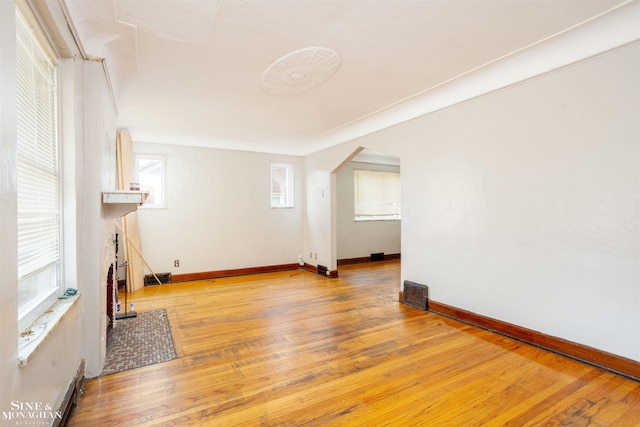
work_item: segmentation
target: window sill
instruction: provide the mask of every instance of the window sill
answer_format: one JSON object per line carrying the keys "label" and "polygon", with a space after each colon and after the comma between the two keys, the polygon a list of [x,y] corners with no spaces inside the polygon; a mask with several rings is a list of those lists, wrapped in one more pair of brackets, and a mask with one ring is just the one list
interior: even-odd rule
{"label": "window sill", "polygon": [[18,338],[18,366],[22,367],[26,366],[38,349],[46,339],[60,323],[70,308],[76,303],[79,298],[78,294],[65,299],[58,299],[41,315],[37,318],[22,332]]}

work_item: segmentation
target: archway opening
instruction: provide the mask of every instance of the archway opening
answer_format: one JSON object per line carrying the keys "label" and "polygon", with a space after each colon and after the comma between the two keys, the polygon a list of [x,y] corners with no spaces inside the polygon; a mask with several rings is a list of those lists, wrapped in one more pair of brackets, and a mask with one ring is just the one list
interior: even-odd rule
{"label": "archway opening", "polygon": [[340,265],[397,259],[401,259],[401,230],[400,181],[400,158],[384,153],[359,147],[332,172],[332,194],[336,194],[333,209],[335,231],[332,241],[335,257],[335,264],[339,270]]}

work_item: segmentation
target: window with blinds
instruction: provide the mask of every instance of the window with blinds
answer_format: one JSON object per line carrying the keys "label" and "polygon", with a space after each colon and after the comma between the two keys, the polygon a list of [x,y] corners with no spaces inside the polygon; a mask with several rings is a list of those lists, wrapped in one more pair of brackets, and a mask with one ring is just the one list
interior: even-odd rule
{"label": "window with blinds", "polygon": [[354,174],[354,220],[359,221],[384,220],[401,220],[401,207],[400,174],[397,172],[393,172],[370,170],[363,170],[355,169]]}
{"label": "window with blinds", "polygon": [[19,323],[23,323],[42,304],[55,297],[59,284],[61,228],[57,123],[56,66],[41,44],[20,10],[16,8],[17,58],[17,167],[18,303]]}

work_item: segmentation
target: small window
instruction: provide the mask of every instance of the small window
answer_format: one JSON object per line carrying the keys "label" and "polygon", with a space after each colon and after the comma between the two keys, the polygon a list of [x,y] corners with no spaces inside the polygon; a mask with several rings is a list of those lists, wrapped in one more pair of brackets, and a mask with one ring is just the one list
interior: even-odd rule
{"label": "small window", "polygon": [[400,172],[392,172],[371,170],[354,170],[354,205],[355,221],[387,220],[401,220],[401,212]]}
{"label": "small window", "polygon": [[140,190],[148,192],[149,194],[145,202],[142,206],[144,208],[161,208],[165,207],[164,195],[165,165],[165,156],[161,155],[155,155],[137,154],[135,157],[135,178],[140,187]]}
{"label": "small window", "polygon": [[289,164],[271,163],[271,208],[293,208],[293,165]]}

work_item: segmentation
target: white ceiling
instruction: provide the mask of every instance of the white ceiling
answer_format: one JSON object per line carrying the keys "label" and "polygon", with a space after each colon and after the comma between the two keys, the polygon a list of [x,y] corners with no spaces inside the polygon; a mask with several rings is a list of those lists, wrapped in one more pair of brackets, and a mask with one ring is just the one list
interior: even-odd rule
{"label": "white ceiling", "polygon": [[[67,7],[85,50],[90,55],[106,59],[118,111],[118,126],[129,129],[134,139],[185,144],[189,139],[206,145],[287,153],[301,153],[314,142],[441,84],[577,25],[622,3],[616,0],[278,0],[65,0]],[[285,87],[299,81],[311,85],[298,93],[270,93],[261,85],[265,71],[270,67],[281,70]],[[328,56],[318,59],[313,49],[273,65],[275,61],[293,52],[310,47],[326,48],[335,53],[331,59],[338,67],[321,73]],[[313,75],[327,79],[319,82],[308,82]]]}

